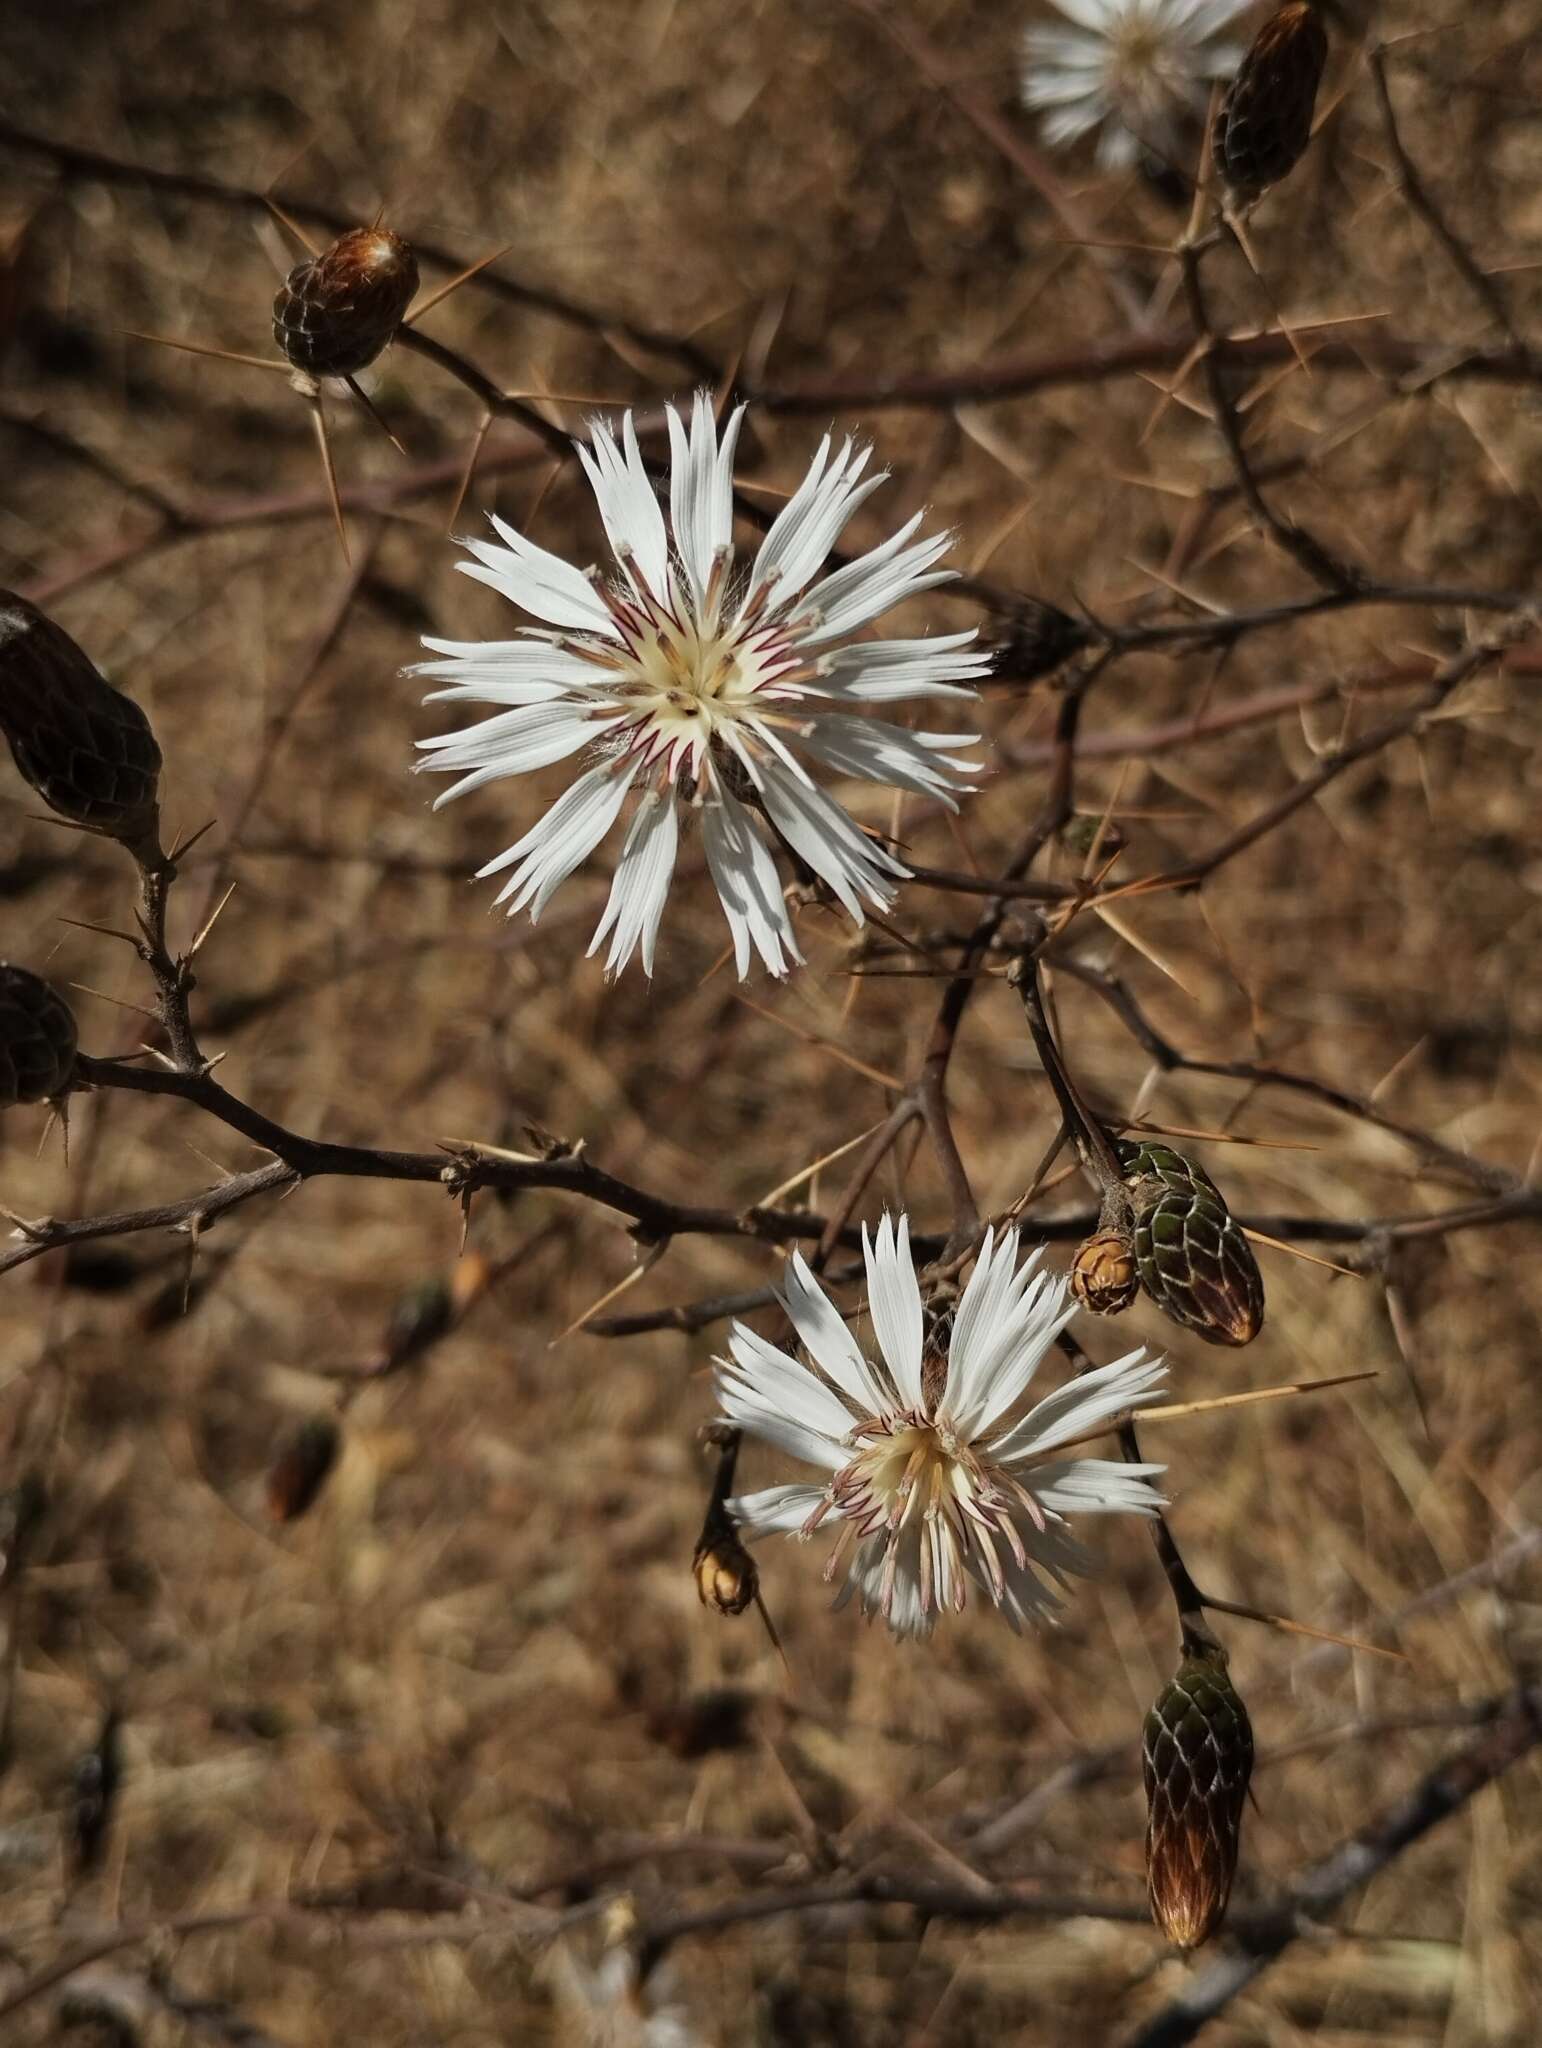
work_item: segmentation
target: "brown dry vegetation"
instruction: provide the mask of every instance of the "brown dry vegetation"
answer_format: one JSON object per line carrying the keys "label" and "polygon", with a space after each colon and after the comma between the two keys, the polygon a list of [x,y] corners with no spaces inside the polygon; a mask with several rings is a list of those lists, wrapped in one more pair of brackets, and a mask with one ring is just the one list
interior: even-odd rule
{"label": "brown dry vegetation", "polygon": [[[470,1241],[507,1270],[427,1363],[353,1405],[341,1467],[310,1516],[275,1534],[261,1501],[276,1443],[336,1393],[326,1369],[367,1356],[406,1282],[455,1258],[462,1217],[435,1188],[332,1178],[234,1211],[207,1235],[187,1314],[156,1319],[146,1305],[186,1271],[186,1238],[136,1234],[15,1269],[0,1290],[0,1436],[10,1474],[40,1466],[52,1500],[17,1609],[13,1743],[0,1790],[0,1996],[104,1928],[330,1893],[339,1905],[121,1949],[4,2023],[8,2042],[82,2041],[80,1987],[135,2005],[140,2042],[471,2044],[581,2040],[571,1971],[639,1920],[842,1869],[1081,1894],[1136,1914],[956,1919],[846,1906],[688,1935],[661,1966],[702,2042],[874,2044],[1123,2041],[1186,1982],[1142,1911],[1139,1720],[1174,1658],[1169,1595],[1139,1525],[1096,1529],[1108,1569],[1046,1638],[1021,1642],[978,1606],[919,1649],[829,1611],[814,1551],[773,1545],[760,1558],[793,1681],[755,1623],[705,1614],[691,1584],[714,1330],[552,1341],[635,1263],[619,1218],[545,1192],[475,1201]],[[445,530],[476,403],[428,361],[394,350],[374,395],[434,487],[351,521],[356,559],[375,549],[335,645],[310,675],[308,649],[348,577],[323,512],[306,416],[280,379],[132,341],[130,327],[261,352],[285,235],[254,212],[75,175],[0,142],[0,227],[17,240],[0,318],[0,582],[36,593],[155,722],[173,830],[218,821],[186,864],[172,921],[185,943],[226,875],[238,886],[201,958],[194,1016],[229,1088],[300,1131],[416,1150],[544,1128],[673,1200],[747,1206],[879,1119],[922,1053],[941,984],[873,978],[837,916],[806,911],[807,971],[737,993],[705,875],[677,879],[658,976],[609,986],[582,953],[606,884],[579,876],[537,929],[496,916],[469,875],[540,796],[506,783],[435,816],[405,766],[431,719],[399,672],[421,630],[491,635],[508,614],[456,573]],[[149,4],[8,9],[0,116],[114,157],[285,192],[474,256],[511,243],[498,273],[675,335],[778,390],[1090,349],[1127,331],[1097,269],[1003,152],[861,12],[830,0],[392,0],[332,7]],[[1189,892],[1082,914],[1063,949],[1117,973],[1185,1052],[1289,1064],[1517,1173],[1532,1164],[1542,1080],[1537,642]],[[1206,1349],[1141,1306],[1082,1338],[1100,1360],[1140,1339],[1167,1347],[1184,1397],[1372,1368],[1374,1383],[1166,1426],[1174,1531],[1206,1589],[1357,1635],[1523,1536],[1541,1516],[1535,1221],[1415,1239],[1357,1278],[1265,1250],[1270,1321],[1245,1353]],[[1504,340],[1393,184],[1369,75],[1340,30],[1323,132],[1251,230],[1266,288],[1223,250],[1206,271],[1218,321],[1372,315],[1326,367],[1251,372],[1255,454],[1312,464],[1272,489],[1297,520],[1384,579],[1522,592],[1541,588],[1542,379],[1450,377],[1401,393],[1375,351],[1387,339],[1462,352]],[[1191,495],[1230,476],[1196,378],[1159,414],[1152,381],[1128,374],[981,405],[757,412],[745,481],[785,488],[829,419],[868,431],[894,475],[854,540],[926,502],[993,581],[1121,619],[1260,607],[1311,588],[1236,504]],[[1370,608],[1116,664],[1088,701],[1077,807],[1122,820],[1121,878],[1163,871],[1216,844],[1492,622],[1454,606]],[[1332,1936],[1301,1941],[1205,2034],[1218,2043],[1512,2043],[1535,2038],[1542,1805],[1533,1757],[1350,1899]],[[1237,1902],[1265,1901],[1464,1740],[1452,1713],[1538,1673],[1536,1557],[1393,1633],[1408,1662],[1344,1656],[1234,1620],[1223,1628],[1261,1747]],[[1149,1059],[1087,986],[1056,977],[1061,1030],[1076,1073],[1107,1110],[1268,1142],[1197,1147],[1243,1213],[1349,1219],[1430,1213],[1472,1198],[1389,1136],[1298,1096],[1149,1070]],[[1447,22],[1391,65],[1405,139],[1461,233],[1535,336],[1542,229],[1534,0],[1467,10],[1403,0],[1378,10],[1382,36]],[[42,821],[8,764],[0,778],[0,952],[72,985],[88,1050],[125,1053],[143,1037],[144,969],[91,925],[130,917],[130,863]],[[24,1217],[128,1209],[196,1191],[263,1155],[187,1105],[103,1091],[74,1101],[68,1162],[33,1111],[6,1117],[2,1198]],[[657,404],[693,381],[678,359],[467,287],[430,324],[506,385]],[[1023,1193],[1057,1121],[1009,991],[986,984],[968,1013],[949,1081],[955,1129],[984,1213]],[[1057,689],[1002,681],[980,705],[998,767],[959,823],[903,821],[918,861],[999,874],[1042,801]],[[499,425],[472,498],[587,561],[601,536],[575,472]],[[965,89],[1006,110],[1023,5],[895,0]],[[125,1787],[102,1869],[60,1902],[69,1774],[113,1700],[124,1712]],[[781,1256],[769,1242],[682,1236],[618,1306],[631,1313],[767,1281]],[[188,504],[306,493],[310,516],[131,549],[158,516],[66,444]],[[1319,681],[1326,701],[1123,761],[1099,740]],[[1104,237],[1165,246],[1183,217],[1143,184],[1099,182],[1065,167]],[[909,1137],[867,1194],[945,1232],[949,1214],[931,1151]],[[358,414],[333,408],[344,479],[394,479],[403,461]],[[977,900],[912,886],[896,916],[911,940],[968,931]],[[984,1849],[971,1834],[1046,1785],[1026,1824]],[[1137,248],[1117,256],[1149,297],[1173,266]],[[980,604],[943,595],[915,623],[969,624]],[[841,1165],[780,1200],[837,1201]],[[1035,1212],[1086,1210],[1074,1179]],[[1395,665],[1401,691],[1353,687]],[[1064,844],[1037,871],[1080,872]]]}

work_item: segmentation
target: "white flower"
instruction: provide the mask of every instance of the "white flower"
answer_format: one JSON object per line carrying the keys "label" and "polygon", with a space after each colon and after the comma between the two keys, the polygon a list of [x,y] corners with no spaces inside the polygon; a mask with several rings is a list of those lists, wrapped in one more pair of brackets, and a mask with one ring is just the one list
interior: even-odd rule
{"label": "white flower", "polygon": [[1163,158],[1171,154],[1183,110],[1204,111],[1207,81],[1230,75],[1242,55],[1237,47],[1213,43],[1214,35],[1248,7],[1252,0],[1053,0],[1060,12],[1077,27],[1032,27],[1024,37],[1023,101],[1041,114],[1040,131],[1047,144],[1058,147],[1074,142],[1101,126],[1098,159],[1108,169],[1133,165],[1144,148]]}
{"label": "white flower", "polygon": [[458,775],[438,804],[491,781],[581,756],[589,764],[548,812],[479,874],[510,870],[498,901],[537,917],[554,891],[592,853],[635,795],[608,902],[589,952],[611,937],[606,970],[616,973],[638,949],[649,974],[684,813],[699,818],[706,862],[728,921],[741,979],[755,952],[774,975],[800,958],[763,818],[860,924],[863,898],[883,908],[908,870],[811,779],[793,746],[834,772],[945,801],[974,765],[956,759],[974,735],[920,732],[855,712],[905,699],[959,697],[988,664],[971,631],[928,639],[850,640],[890,606],[949,578],[935,566],[950,536],[915,537],[921,513],[880,545],[822,579],[817,574],[849,519],[884,476],[862,477],[870,450],[824,438],[803,482],[780,511],[745,573],[734,573],[732,459],[744,408],[733,413],[719,442],[709,399],[698,393],[689,427],[668,409],[672,461],[667,522],[643,463],[630,413],[619,443],[601,422],[579,452],[616,560],[611,577],[583,573],[493,518],[502,545],[466,541],[475,560],[458,565],[543,623],[504,643],[424,642],[441,657],[414,671],[448,682],[434,697],[506,707],[472,728],[419,743],[430,755],[420,766]]}
{"label": "white flower", "polygon": [[831,1580],[850,1554],[838,1608],[857,1593],[867,1614],[881,1612],[897,1636],[928,1634],[940,1610],[962,1610],[971,1575],[1014,1625],[1047,1619],[1060,1604],[1050,1586],[1095,1570],[1093,1557],[1065,1531],[1067,1514],[1120,1511],[1151,1515],[1161,1503],[1149,1481],[1165,1467],[1053,1454],[1120,1412],[1152,1400],[1166,1366],[1141,1350],[1062,1385],[1013,1423],[1009,1416],[1070,1317],[1065,1278],[1037,1272],[1042,1247],[1017,1267],[1017,1233],[986,1237],[953,1319],[945,1357],[929,1342],[904,1218],[896,1232],[886,1216],[873,1243],[863,1232],[871,1322],[883,1364],[869,1363],[801,1256],[793,1256],[780,1298],[811,1363],[802,1364],[737,1322],[730,1335],[731,1358],[717,1360],[719,1397],[725,1419],[829,1474],[822,1484],[778,1485],[728,1503],[746,1538],[778,1532],[807,1536],[831,1517],[844,1524],[824,1575]]}

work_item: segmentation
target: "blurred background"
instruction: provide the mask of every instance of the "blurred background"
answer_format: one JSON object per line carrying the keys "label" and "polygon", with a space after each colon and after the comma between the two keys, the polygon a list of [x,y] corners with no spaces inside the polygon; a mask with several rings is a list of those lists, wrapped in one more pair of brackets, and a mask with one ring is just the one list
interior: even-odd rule
{"label": "blurred background", "polygon": [[[1022,30],[1052,10],[971,0],[396,0],[332,6],[55,3],[0,23],[0,581],[41,601],[155,724],[171,832],[214,824],[185,862],[172,919],[182,944],[235,883],[199,961],[195,1018],[229,1088],[296,1130],[394,1147],[580,1139],[603,1167],[679,1201],[833,1203],[843,1168],[806,1169],[880,1120],[921,1059],[941,985],[862,970],[918,963],[811,908],[796,980],[735,987],[706,875],[681,867],[653,983],[581,959],[608,887],[607,860],[573,879],[535,930],[469,879],[562,784],[500,784],[433,816],[411,743],[443,722],[402,674],[421,633],[497,638],[512,614],[455,570],[449,529],[481,413],[436,364],[393,349],[366,380],[403,453],[355,405],[329,403],[354,561],[332,531],[307,410],[278,375],[157,347],[140,333],[271,355],[271,297],[302,248],[251,196],[272,190],[418,243],[426,287],[507,247],[425,325],[566,430],[600,403],[655,405],[704,381],[761,390],[740,472],[774,506],[830,424],[869,436],[892,479],[852,530],[865,546],[921,505],[958,530],[957,564],[1007,588],[1123,620],[1262,607],[1307,587],[1241,512],[1197,382],[1162,400],[1176,362],[1094,380],[1092,352],[1131,331],[1105,279],[1113,261],[1163,334],[1184,330],[1169,249],[1188,217],[1182,190],[1069,153],[1054,168],[1103,248],[1080,247],[1012,149],[1038,140],[1016,97]],[[117,1949],[6,2022],[18,2042],[726,2043],[1119,2042],[1188,1981],[1144,1916],[1139,1722],[1175,1659],[1172,1610],[1144,1528],[1094,1529],[1107,1570],[1046,1637],[1020,1641],[980,1605],[918,1648],[829,1610],[817,1552],[775,1543],[759,1555],[786,1667],[757,1623],[704,1612],[688,1569],[711,1471],[698,1442],[723,1323],[608,1339],[571,1327],[637,1263],[621,1219],[552,1194],[476,1200],[461,1269],[462,1213],[434,1188],[331,1179],[233,1212],[203,1239],[144,1232],[37,1259],[0,1283],[0,1479],[39,1473],[49,1502],[7,1617],[11,1737],[0,1793],[0,1997],[99,1929],[324,1896],[335,1905]],[[1168,1351],[1184,1398],[1372,1369],[1372,1383],[1165,1427],[1174,1530],[1205,1589],[1354,1636],[1480,1568],[1392,1631],[1398,1663],[1228,1621],[1224,1631],[1260,1750],[1236,1899],[1255,1905],[1417,1781],[1540,1650],[1536,1225],[1419,1237],[1350,1275],[1264,1248],[1269,1323],[1243,1354],[1197,1345],[1147,1305],[1082,1335],[1100,1362],[1143,1340]],[[1243,386],[1257,460],[1294,462],[1281,503],[1378,577],[1535,590],[1542,435],[1536,379],[1412,374],[1503,339],[1398,191],[1357,34],[1387,38],[1404,141],[1525,332],[1539,328],[1538,38],[1532,0],[1465,9],[1390,3],[1339,28],[1311,154],[1248,231],[1260,276],[1227,250],[1208,273],[1216,315],[1240,329],[1348,320],[1323,365],[1274,360]],[[1187,894],[1161,892],[1077,921],[1072,957],[1118,976],[1184,1053],[1290,1066],[1514,1173],[1534,1171],[1542,1065],[1539,661],[1533,644]],[[1118,663],[1088,702],[1076,799],[1086,835],[1111,808],[1131,878],[1215,846],[1463,644],[1460,609],[1380,607]],[[1542,1805],[1527,1762],[1301,1941],[1205,2034],[1229,2043],[1511,2043],[1535,2038]],[[1241,1212],[1335,1220],[1433,1214],[1469,1197],[1394,1138],[1309,1098],[1152,1066],[1095,991],[1062,974],[1055,986],[1067,1056],[1099,1105],[1183,1131]],[[51,825],[7,762],[0,773],[0,951],[70,989],[88,1051],[128,1053],[146,1038],[144,969],[109,935],[133,914],[127,857]],[[185,1106],[114,1092],[72,1103],[68,1156],[40,1110],[6,1115],[0,1200],[20,1216],[128,1210],[191,1193],[264,1157]],[[831,1868],[1015,1881],[1132,1910],[985,1921],[847,1906],[686,1931],[640,1988],[627,1931]],[[982,1210],[1001,1212],[1026,1189],[1058,1122],[1011,991],[987,982],[969,1011],[950,1077],[956,1128]],[[998,874],[1043,800],[1056,686],[1003,673],[978,707],[995,771],[961,818],[906,822],[915,860]],[[455,531],[494,511],[582,563],[604,539],[576,468],[504,422],[487,435]],[[274,1460],[415,1314],[422,1281],[456,1289],[444,1335],[349,1406],[338,1460],[307,1514],[276,1522],[267,1503]],[[775,1245],[680,1238],[610,1311],[643,1314],[774,1279]],[[1071,368],[1021,395],[877,407],[880,383],[1045,357]],[[70,1872],[75,1773],[113,1712],[123,1785],[95,1863]],[[947,1228],[932,1156],[905,1146],[867,1195]],[[914,948],[969,930],[977,900],[913,886],[893,922]],[[901,631],[1000,623],[945,591],[912,608]],[[1034,1213],[1087,1208],[1073,1178]],[[1040,871],[1078,876],[1073,833]],[[751,1448],[750,1485],[788,1475]],[[112,165],[178,173],[157,190]]]}

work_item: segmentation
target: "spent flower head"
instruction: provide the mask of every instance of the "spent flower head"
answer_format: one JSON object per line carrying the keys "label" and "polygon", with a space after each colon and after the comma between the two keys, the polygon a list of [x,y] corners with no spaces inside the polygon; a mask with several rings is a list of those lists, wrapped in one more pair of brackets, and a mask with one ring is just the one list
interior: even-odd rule
{"label": "spent flower head", "polygon": [[936,567],[950,536],[915,537],[923,515],[826,577],[818,573],[852,515],[884,478],[864,475],[870,450],[826,437],[746,569],[735,567],[732,464],[743,408],[718,433],[709,399],[698,393],[690,420],[667,410],[672,459],[667,518],[646,468],[630,413],[617,437],[601,422],[579,450],[616,562],[610,575],[579,570],[493,518],[501,543],[466,541],[473,560],[458,565],[541,622],[500,643],[424,640],[436,657],[414,671],[446,683],[433,697],[503,707],[478,725],[422,742],[425,768],[458,777],[437,804],[494,781],[572,759],[586,765],[559,800],[479,874],[508,873],[498,901],[537,917],[559,885],[590,855],[635,798],[592,953],[609,938],[607,971],[618,972],[637,951],[651,975],[659,926],[685,822],[698,821],[706,863],[728,922],[741,978],[757,956],[776,975],[800,958],[766,828],[805,863],[858,924],[866,901],[885,908],[908,869],[814,781],[798,752],[832,773],[951,803],[972,765],[957,758],[975,735],[918,731],[866,714],[874,704],[960,696],[989,663],[969,632],[926,638],[857,641],[852,637],[892,606],[949,578]]}
{"label": "spent flower head", "polygon": [[1099,129],[1098,160],[1109,169],[1128,168],[1145,150],[1164,158],[1171,155],[1185,111],[1203,112],[1208,81],[1231,74],[1241,53],[1236,46],[1214,42],[1215,35],[1249,7],[1250,0],[1053,0],[1059,11],[1074,27],[1035,26],[1025,33],[1022,91],[1025,104],[1040,115],[1040,131],[1047,145],[1066,146]]}
{"label": "spent flower head", "polygon": [[847,1569],[837,1607],[857,1594],[867,1614],[881,1613],[897,1636],[927,1635],[942,1610],[962,1610],[971,1577],[1014,1626],[1050,1619],[1071,1577],[1094,1571],[1094,1558],[1066,1532],[1072,1513],[1124,1511],[1150,1515],[1161,1503],[1151,1481],[1164,1467],[1061,1454],[1063,1446],[1153,1398],[1166,1366],[1139,1350],[1062,1386],[1013,1419],[1038,1367],[1071,1317],[1065,1279],[1039,1271],[1042,1247],[1018,1265],[1016,1231],[986,1237],[942,1345],[929,1339],[905,1221],[884,1218],[873,1241],[863,1230],[870,1316],[881,1362],[869,1361],[800,1255],[787,1266],[781,1300],[810,1362],[803,1364],[738,1322],[717,1371],[721,1411],[730,1422],[823,1470],[821,1482],[784,1484],[734,1499],[728,1506],[748,1539],[775,1532],[808,1536],[829,1521],[840,1529],[825,1578]]}

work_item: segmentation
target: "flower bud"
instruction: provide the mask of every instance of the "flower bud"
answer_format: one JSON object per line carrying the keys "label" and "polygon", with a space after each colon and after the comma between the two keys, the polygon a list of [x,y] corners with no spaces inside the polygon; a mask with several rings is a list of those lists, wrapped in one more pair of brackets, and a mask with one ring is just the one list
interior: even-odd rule
{"label": "flower bud", "polygon": [[1311,138],[1315,102],[1328,56],[1328,39],[1313,0],[1290,0],[1263,23],[1226,95],[1215,124],[1212,145],[1216,168],[1234,205],[1250,205],[1269,187],[1286,177],[1303,155]]}
{"label": "flower bud", "polygon": [[1221,1195],[1204,1170],[1164,1144],[1149,1142],[1121,1146],[1127,1189],[1134,1216],[1133,1247],[1141,1284],[1165,1315],[1210,1343],[1238,1346],[1250,1343],[1262,1327],[1264,1308],[1263,1282],[1252,1250]]}
{"label": "flower bud", "polygon": [[294,267],[274,299],[274,339],[290,364],[309,375],[345,377],[370,365],[393,339],[418,288],[418,264],[408,243],[384,228],[356,228],[345,233],[320,254]]}
{"label": "flower bud", "polygon": [[299,1519],[313,1506],[336,1463],[341,1443],[341,1431],[329,1416],[315,1416],[303,1421],[291,1435],[267,1474],[268,1511],[275,1522],[288,1523]]}
{"label": "flower bud", "polygon": [[52,1099],[65,1092],[73,1069],[77,1046],[76,1024],[70,1009],[50,985],[26,969],[0,961],[0,1109]]}
{"label": "flower bud", "polygon": [[693,1570],[700,1600],[724,1616],[736,1616],[744,1612],[755,1598],[758,1590],[758,1569],[745,1546],[731,1526],[722,1525],[704,1536],[693,1557]]}
{"label": "flower bud", "polygon": [[1110,1316],[1122,1313],[1134,1303],[1139,1291],[1139,1278],[1131,1241],[1118,1230],[1102,1230],[1087,1240],[1077,1250],[1070,1274],[1070,1291],[1079,1305],[1096,1314]]}
{"label": "flower bud", "polygon": [[1023,598],[997,617],[991,673],[1006,679],[1023,683],[1052,672],[1088,644],[1091,636],[1084,622],[1037,598]]}
{"label": "flower bud", "polygon": [[1170,1941],[1184,1950],[1198,1947],[1214,1933],[1224,1916],[1237,1864],[1243,1811],[1253,1762],[1253,1737],[1245,1705],[1228,1676],[1226,1652],[1217,1645],[1211,1650],[1191,1648],[1145,1718],[1143,1742],[1143,1772],[1148,1808],[1146,1848],[1149,1899],[1154,1921]]}
{"label": "flower bud", "polygon": [[136,703],[109,685],[69,635],[31,604],[11,593],[0,590],[0,725],[21,775],[51,809],[73,824],[118,838],[133,848],[154,838],[158,819],[157,803],[162,756],[146,716]]}

